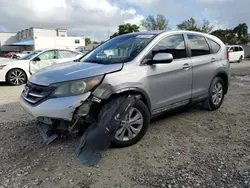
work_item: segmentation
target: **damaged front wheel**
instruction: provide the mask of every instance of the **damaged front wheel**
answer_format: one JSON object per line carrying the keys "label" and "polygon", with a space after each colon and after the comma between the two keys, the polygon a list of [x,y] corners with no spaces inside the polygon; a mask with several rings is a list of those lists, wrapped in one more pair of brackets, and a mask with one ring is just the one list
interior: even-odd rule
{"label": "damaged front wheel", "polygon": [[[113,147],[117,147],[119,148],[123,147],[127,147],[137,143],[145,134],[149,125],[150,120],[150,116],[149,111],[147,107],[141,100],[137,100],[131,107],[126,114],[124,119],[121,120],[121,122],[120,126],[117,131],[116,130],[115,136],[111,144]],[[112,106],[116,103],[120,101],[119,99],[114,99],[104,106],[99,115],[101,115],[99,117],[105,118],[110,118],[110,115],[111,117],[113,112],[112,110]]]}

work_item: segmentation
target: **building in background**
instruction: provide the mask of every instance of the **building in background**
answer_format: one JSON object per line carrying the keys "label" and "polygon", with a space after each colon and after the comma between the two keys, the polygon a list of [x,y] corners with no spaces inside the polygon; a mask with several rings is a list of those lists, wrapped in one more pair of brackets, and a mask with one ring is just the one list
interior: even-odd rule
{"label": "building in background", "polygon": [[8,32],[0,32],[0,50],[3,51],[26,51],[41,50],[50,48],[67,49],[75,50],[79,47],[85,46],[85,37],[78,37],[68,36],[68,34],[67,29],[46,29],[40,28],[32,27],[28,29],[25,29],[16,33]]}

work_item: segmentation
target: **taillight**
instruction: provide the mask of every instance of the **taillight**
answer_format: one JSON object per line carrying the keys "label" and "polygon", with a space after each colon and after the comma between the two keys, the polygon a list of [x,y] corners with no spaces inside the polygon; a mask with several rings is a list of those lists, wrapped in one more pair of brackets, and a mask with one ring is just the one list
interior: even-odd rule
{"label": "taillight", "polygon": [[227,52],[227,58],[229,61],[229,52],[227,50],[226,54]]}

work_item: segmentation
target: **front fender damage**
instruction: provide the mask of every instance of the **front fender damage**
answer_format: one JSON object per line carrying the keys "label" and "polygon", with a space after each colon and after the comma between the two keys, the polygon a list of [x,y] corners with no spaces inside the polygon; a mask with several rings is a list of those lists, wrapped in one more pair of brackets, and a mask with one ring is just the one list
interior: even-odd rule
{"label": "front fender damage", "polygon": [[[101,152],[109,148],[110,145],[121,122],[124,118],[131,106],[138,100],[139,100],[138,96],[125,96],[120,99],[114,107],[112,107],[112,113],[108,116],[112,118],[105,118],[103,115],[101,119],[99,119],[98,115],[100,113],[96,113],[96,119],[93,118],[93,113],[91,110],[95,109],[100,110],[101,104],[101,99],[98,98],[92,95],[91,95],[85,100],[80,102],[73,106],[76,108],[72,112],[72,122],[65,121],[61,121],[57,126],[49,125],[45,123],[39,123],[38,126],[39,131],[45,143],[49,144],[61,135],[60,133],[58,134],[57,130],[69,132],[72,136],[72,133],[77,135],[80,128],[85,127],[82,135],[78,142],[76,150],[76,157],[79,162],[83,164],[91,166],[99,163],[102,157]],[[90,121],[87,120],[92,116]],[[94,105],[97,104],[97,107]]]}
{"label": "front fender damage", "polygon": [[76,157],[78,161],[82,164],[88,165],[91,166],[96,165],[100,162],[101,158],[102,157],[101,152],[108,149],[110,146],[111,142],[114,138],[115,134],[118,129],[120,125],[122,120],[125,119],[125,116],[129,110],[138,99],[139,101],[139,99],[133,96],[128,96],[128,98],[125,97],[114,106],[113,113],[111,114],[111,121],[109,121],[110,119],[108,118],[101,118],[101,122],[100,120],[93,124],[89,126],[80,139],[78,143],[78,145],[76,149]]}
{"label": "front fender damage", "polygon": [[41,136],[46,144],[49,144],[59,137],[58,131],[59,129],[68,131],[71,133],[73,132],[80,118],[88,114],[89,109],[88,108],[89,102],[86,102],[89,97],[90,97],[91,93],[89,92],[84,95],[74,104],[69,106],[68,109],[70,113],[68,116],[68,121],[62,120],[56,120],[51,118],[41,117],[37,118],[38,121],[36,125],[38,129]]}

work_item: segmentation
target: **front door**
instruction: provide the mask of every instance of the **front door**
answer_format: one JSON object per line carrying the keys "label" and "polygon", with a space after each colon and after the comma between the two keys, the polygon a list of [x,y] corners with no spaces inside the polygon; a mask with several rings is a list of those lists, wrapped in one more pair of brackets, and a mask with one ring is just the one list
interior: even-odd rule
{"label": "front door", "polygon": [[191,97],[192,79],[192,66],[190,58],[187,55],[186,45],[182,34],[168,36],[161,40],[146,57],[151,59],[157,53],[168,53],[172,54],[174,59],[171,63],[161,64],[147,65],[147,76],[148,90],[151,100],[153,114],[159,113],[159,112],[170,109],[179,105],[183,105],[186,103],[188,103]]}
{"label": "front door", "polygon": [[49,50],[33,58],[30,63],[30,73],[33,74],[39,70],[46,67],[51,66],[57,63],[58,59],[57,57],[57,53],[56,50]]}

